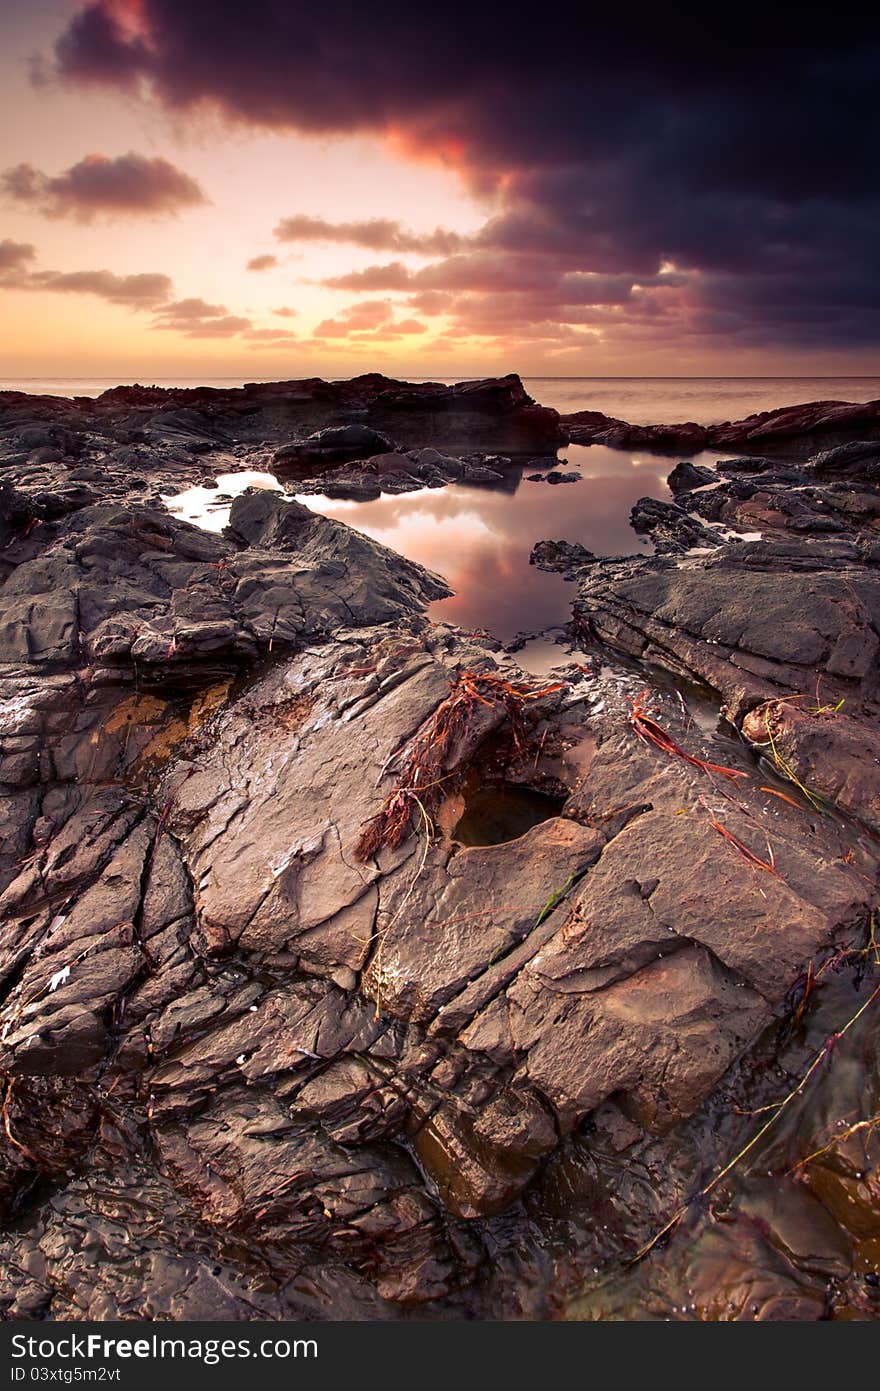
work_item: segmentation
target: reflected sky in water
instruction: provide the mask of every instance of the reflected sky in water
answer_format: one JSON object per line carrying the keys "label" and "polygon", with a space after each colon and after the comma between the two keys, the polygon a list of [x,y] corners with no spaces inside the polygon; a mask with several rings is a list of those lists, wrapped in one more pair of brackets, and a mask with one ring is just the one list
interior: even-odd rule
{"label": "reflected sky in water", "polygon": [[628,525],[630,507],[642,496],[670,498],[665,480],[675,460],[642,454],[631,454],[601,446],[569,446],[558,465],[581,472],[581,482],[554,485],[530,482],[518,471],[508,479],[509,490],[455,486],[381,498],[364,504],[304,496],[303,501],[328,516],[337,518],[443,575],[456,592],[453,598],[431,605],[431,616],[469,629],[484,628],[504,639],[568,621],[574,586],[529,565],[529,554],[536,540],[547,539],[579,542],[599,555],[630,554],[648,550]]}
{"label": "reflected sky in water", "polygon": [[[526,479],[532,469],[511,469],[500,487],[451,486],[357,502],[305,495],[299,499],[309,507],[349,525],[446,577],[456,596],[430,606],[431,616],[470,629],[484,628],[505,641],[522,632],[533,632],[568,621],[575,588],[556,575],[546,574],[528,564],[534,542],[545,539],[579,542],[598,555],[644,554],[651,548],[633,533],[628,520],[631,507],[641,497],[670,498],[665,479],[676,461],[673,457],[621,451],[602,446],[568,446],[556,466],[582,475],[580,482],[553,485]],[[229,497],[249,486],[280,488],[271,475],[245,472],[219,476],[219,489],[194,488],[165,500],[174,513],[218,532],[228,521]],[[695,462],[711,463],[719,456],[707,453],[695,456]]]}

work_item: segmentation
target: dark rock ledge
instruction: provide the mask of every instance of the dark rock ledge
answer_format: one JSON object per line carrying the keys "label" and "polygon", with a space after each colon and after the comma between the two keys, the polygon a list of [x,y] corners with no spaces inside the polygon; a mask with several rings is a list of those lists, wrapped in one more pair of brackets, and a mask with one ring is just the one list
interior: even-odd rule
{"label": "dark rock ledge", "polygon": [[632,424],[595,411],[582,411],[563,415],[560,420],[572,444],[603,444],[619,448],[649,448],[660,452],[727,448],[748,451],[756,446],[776,452],[797,449],[808,441],[815,443],[823,439],[833,444],[856,440],[863,441],[880,439],[880,400],[865,403],[830,401],[813,402],[761,412],[738,421],[706,426],[692,422],[674,424],[644,425]]}
{"label": "dark rock ledge", "polygon": [[[838,864],[862,859],[869,940],[848,971],[841,957],[811,967],[802,987],[813,1013],[795,1010],[802,1027],[772,1031],[725,1075],[701,1110],[659,1142],[633,1140],[615,1112],[599,1108],[566,1158],[548,1162],[544,1187],[550,1202],[591,1203],[610,1217],[622,1263],[608,1279],[608,1237],[595,1241],[596,1265],[581,1276],[582,1291],[564,1302],[568,1317],[739,1319],[877,1318],[876,1238],[880,1230],[880,1139],[871,1122],[880,1103],[880,1059],[876,1021],[876,910],[880,816],[880,493],[880,440],[866,437],[823,449],[796,465],[754,455],[723,461],[714,472],[682,462],[668,478],[675,504],[643,499],[633,510],[633,526],[654,541],[655,557],[599,561],[575,545],[544,541],[535,547],[533,561],[578,582],[574,626],[580,642],[670,672],[678,689],[715,691],[726,716],[756,759],[748,786],[764,796],[763,824],[741,822],[740,843],[772,866],[784,808],[795,807],[800,847],[809,855],[835,822],[849,843]],[[671,1246],[632,1267],[631,1214],[651,1204],[654,1195],[656,1221],[641,1227],[650,1243],[676,1209],[685,1216]],[[727,912],[729,887],[682,864],[678,903],[700,882],[700,907],[710,917]],[[722,1172],[767,1116],[781,1121],[707,1202],[693,1198],[700,1185]],[[740,801],[743,784],[725,798],[716,780],[700,802],[730,832],[729,803]],[[789,1120],[778,1105],[810,1076]],[[838,1036],[860,1003],[866,1012],[848,1038]],[[820,854],[813,867],[815,883],[825,879],[828,863]],[[592,797],[602,797],[594,772],[588,780]],[[626,749],[608,782],[621,778]],[[764,922],[773,933],[775,909]],[[815,1005],[811,982],[821,980]]]}
{"label": "dark rock ledge", "polygon": [[633,526],[654,540],[657,556],[600,563],[539,545],[532,559],[580,580],[575,608],[578,624],[611,647],[712,687],[722,697],[726,712],[756,749],[836,807],[880,831],[880,751],[876,742],[880,709],[880,442],[864,441],[820,452],[799,468],[780,468],[768,459],[732,460],[718,464],[716,484],[677,491],[675,504],[643,499],[634,509]]}

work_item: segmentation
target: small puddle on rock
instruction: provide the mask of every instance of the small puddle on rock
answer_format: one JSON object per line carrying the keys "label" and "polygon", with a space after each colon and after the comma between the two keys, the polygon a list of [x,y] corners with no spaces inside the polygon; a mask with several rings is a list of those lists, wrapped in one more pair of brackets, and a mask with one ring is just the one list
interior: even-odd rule
{"label": "small puddle on rock", "polygon": [[272,474],[252,470],[218,474],[215,487],[196,485],[176,493],[162,495],[162,500],[170,513],[205,530],[219,533],[228,525],[232,501],[247,489],[252,488],[283,493],[281,485]]}
{"label": "small puddle on rock", "polygon": [[564,800],[524,787],[507,784],[497,784],[476,790],[467,796],[464,812],[453,830],[453,839],[466,846],[491,846],[515,840],[540,823],[560,814]]}

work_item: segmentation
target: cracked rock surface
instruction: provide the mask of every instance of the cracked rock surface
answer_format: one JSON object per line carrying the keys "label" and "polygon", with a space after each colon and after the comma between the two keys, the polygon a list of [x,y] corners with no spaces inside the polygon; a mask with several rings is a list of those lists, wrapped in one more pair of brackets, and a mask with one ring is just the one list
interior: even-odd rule
{"label": "cracked rock surface", "polygon": [[[838,817],[812,818],[748,778],[731,784],[637,739],[629,718],[645,674],[572,662],[540,691],[494,642],[426,621],[424,605],[447,592],[444,581],[361,535],[267,492],[236,498],[223,536],[209,536],[147,504],[7,484],[1,492],[0,699],[0,1211],[0,1307],[6,1316],[68,1318],[542,1317],[553,1304],[555,1221],[582,1136],[597,1134],[596,1152],[656,1155],[664,1195],[682,1178],[671,1158],[782,1017],[803,973],[861,942],[873,898],[874,854]],[[611,645],[710,682],[737,716],[767,708],[818,663],[826,671],[826,700],[845,690],[859,721],[875,699],[873,542],[859,519],[840,542],[781,539],[719,546],[717,554],[584,565],[576,611]],[[406,753],[440,718],[465,678],[474,695],[434,784],[405,785]],[[768,1308],[819,1317],[823,1299],[774,1267],[760,1296]],[[412,791],[402,837],[364,854],[362,831],[383,805]],[[798,1218],[757,1188],[748,1200],[800,1259]],[[663,723],[695,757],[708,755],[700,730],[658,691]],[[775,485],[750,476],[755,492],[714,490],[726,526]],[[794,719],[773,737],[795,767],[807,740]],[[868,821],[867,796],[852,780],[833,795]],[[779,556],[814,598],[808,607],[780,585]],[[832,1271],[847,1263],[829,1234],[818,1258]],[[646,1201],[627,1218],[632,1232],[652,1209]],[[754,868],[772,841],[772,873]]]}

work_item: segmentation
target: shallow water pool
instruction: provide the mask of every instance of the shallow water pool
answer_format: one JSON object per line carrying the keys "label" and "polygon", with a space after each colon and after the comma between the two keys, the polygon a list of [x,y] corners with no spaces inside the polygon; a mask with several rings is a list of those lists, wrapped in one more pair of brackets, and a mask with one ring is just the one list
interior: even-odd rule
{"label": "shallow water pool", "polygon": [[[555,484],[528,481],[534,467],[512,467],[498,487],[451,485],[361,502],[302,495],[297,499],[314,510],[341,521],[446,577],[455,596],[431,605],[431,617],[470,629],[485,629],[503,640],[567,622],[573,591],[559,576],[545,573],[528,564],[534,542],[544,539],[577,541],[598,555],[648,553],[650,548],[629,526],[629,510],[640,497],[670,498],[665,479],[677,460],[668,456],[616,450],[603,446],[568,446],[557,465],[581,474],[580,481]],[[244,472],[219,476],[217,489],[195,487],[164,500],[173,513],[217,532],[227,524],[231,498],[249,486],[284,491],[271,473]],[[697,462],[713,463],[718,454],[697,455]]]}

